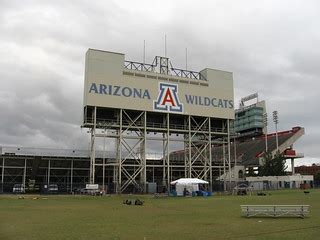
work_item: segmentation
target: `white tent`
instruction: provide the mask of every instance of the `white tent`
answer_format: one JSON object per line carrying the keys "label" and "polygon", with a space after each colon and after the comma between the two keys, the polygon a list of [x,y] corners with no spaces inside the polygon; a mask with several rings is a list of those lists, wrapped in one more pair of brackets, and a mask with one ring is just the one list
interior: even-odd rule
{"label": "white tent", "polygon": [[200,179],[194,178],[180,178],[180,179],[173,181],[169,184],[177,186],[176,187],[176,190],[177,196],[183,196],[184,190],[185,188],[191,195],[191,193],[199,190],[199,184],[209,184],[209,182]]}
{"label": "white tent", "polygon": [[180,184],[186,185],[191,184],[209,184],[209,182],[196,178],[180,178],[180,179],[173,181],[170,183],[171,185]]}

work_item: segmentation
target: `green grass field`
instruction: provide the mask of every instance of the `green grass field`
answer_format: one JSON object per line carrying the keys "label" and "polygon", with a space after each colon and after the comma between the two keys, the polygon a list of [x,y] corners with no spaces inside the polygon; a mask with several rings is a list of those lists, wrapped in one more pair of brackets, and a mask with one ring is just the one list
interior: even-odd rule
{"label": "green grass field", "polygon": [[[320,190],[312,190],[306,195],[300,190],[288,190],[286,191],[273,191],[269,196],[222,196],[183,198],[185,197],[169,197],[155,198],[149,195],[141,196],[126,195],[97,197],[83,196],[37,196],[40,198],[34,200],[32,196],[24,195],[25,199],[18,199],[18,196],[10,195],[0,195],[0,239],[24,240],[77,239],[156,239],[285,239],[320,239]],[[311,204],[311,212],[310,217],[304,219],[298,218],[248,218],[241,217],[240,204]],[[146,202],[141,206],[131,206],[122,204],[123,199],[135,199],[136,197]]]}

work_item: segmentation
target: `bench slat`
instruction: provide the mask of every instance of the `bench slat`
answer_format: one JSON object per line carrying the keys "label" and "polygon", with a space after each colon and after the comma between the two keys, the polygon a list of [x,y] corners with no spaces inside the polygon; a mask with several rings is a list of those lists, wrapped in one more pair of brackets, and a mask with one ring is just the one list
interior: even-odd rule
{"label": "bench slat", "polygon": [[248,217],[259,216],[269,216],[274,217],[287,216],[302,217],[302,218],[308,215],[309,211],[310,205],[240,205],[243,214]]}

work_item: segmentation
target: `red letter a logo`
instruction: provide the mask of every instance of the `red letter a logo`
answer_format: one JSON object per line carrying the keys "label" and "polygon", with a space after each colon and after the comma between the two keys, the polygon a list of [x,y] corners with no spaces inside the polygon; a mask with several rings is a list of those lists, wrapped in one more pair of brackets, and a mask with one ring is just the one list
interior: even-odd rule
{"label": "red letter a logo", "polygon": [[165,95],[163,99],[163,102],[160,104],[165,105],[167,102],[172,104],[171,105],[171,106],[175,106],[175,103],[171,93],[170,88],[167,88]]}

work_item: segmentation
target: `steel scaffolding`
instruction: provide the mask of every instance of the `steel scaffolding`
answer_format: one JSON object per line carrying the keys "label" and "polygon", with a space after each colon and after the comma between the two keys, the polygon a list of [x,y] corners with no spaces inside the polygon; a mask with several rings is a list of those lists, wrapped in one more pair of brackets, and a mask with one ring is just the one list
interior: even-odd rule
{"label": "steel scaffolding", "polygon": [[[113,169],[113,180],[115,187],[115,192],[120,193],[130,191],[147,192],[147,184],[150,177],[149,171],[152,170],[152,181],[157,182],[158,186],[162,186],[166,191],[170,191],[170,182],[179,177],[192,177],[204,179],[210,182],[210,189],[212,188],[212,184],[217,176],[214,172],[215,169],[219,169],[220,174],[231,170],[230,151],[230,140],[229,119],[223,119],[166,113],[160,113],[120,109],[115,109],[92,106],[85,106],[84,123],[83,127],[89,128],[91,133],[90,174],[90,183],[95,183],[95,175],[96,165]],[[96,138],[103,138],[104,143],[108,139],[115,139],[115,160],[104,162],[97,164],[95,156],[96,142]],[[148,141],[158,141],[162,142],[162,157],[162,161],[156,161],[149,159],[146,154],[148,146]],[[213,158],[212,151],[214,144],[226,144],[227,148],[222,160]],[[179,142],[183,144],[184,148],[182,157],[177,158],[170,148],[175,142]]]}

